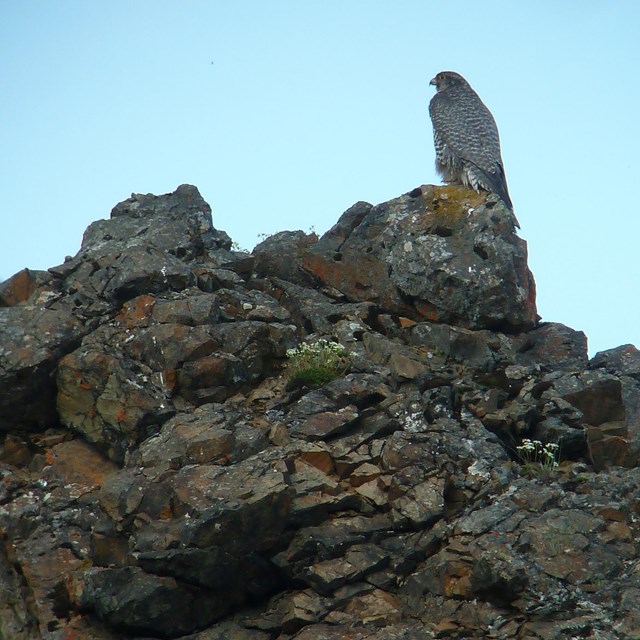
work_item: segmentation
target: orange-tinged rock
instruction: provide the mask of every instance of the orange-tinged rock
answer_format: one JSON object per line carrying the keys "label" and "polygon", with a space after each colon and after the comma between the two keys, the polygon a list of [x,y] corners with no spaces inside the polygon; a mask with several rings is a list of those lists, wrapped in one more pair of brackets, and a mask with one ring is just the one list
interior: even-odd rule
{"label": "orange-tinged rock", "polygon": [[156,297],[149,295],[141,295],[124,304],[118,316],[120,320],[127,328],[131,328],[149,325],[151,315],[156,301]]}
{"label": "orange-tinged rock", "polygon": [[0,306],[11,306],[19,304],[28,300],[37,288],[38,284],[34,276],[33,272],[26,268],[18,272],[2,283],[0,290]]}
{"label": "orange-tinged rock", "polygon": [[81,492],[89,491],[101,486],[109,476],[116,472],[119,467],[103,456],[87,443],[80,439],[75,439],[57,444],[47,451],[47,459],[52,466],[47,475],[55,477],[68,485],[73,485]]}

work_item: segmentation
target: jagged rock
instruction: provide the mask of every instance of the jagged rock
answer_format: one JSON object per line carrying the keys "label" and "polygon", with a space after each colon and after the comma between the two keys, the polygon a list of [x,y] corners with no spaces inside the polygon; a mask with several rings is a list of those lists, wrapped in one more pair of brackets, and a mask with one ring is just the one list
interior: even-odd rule
{"label": "jagged rock", "polygon": [[215,405],[205,405],[192,414],[180,414],[166,422],[158,434],[145,440],[139,448],[136,460],[143,467],[164,467],[178,469],[188,465],[209,463],[226,464],[233,464],[259,452],[269,446],[268,435],[265,430],[242,422],[239,415],[230,415],[221,408],[217,410]]}
{"label": "jagged rock", "polygon": [[36,622],[28,609],[28,594],[23,579],[11,564],[7,557],[4,549],[0,549],[0,601],[2,605],[0,609],[0,637],[16,640],[29,640],[36,637],[37,629]]}
{"label": "jagged rock", "polygon": [[81,323],[73,314],[73,308],[61,300],[48,307],[41,304],[0,308],[0,431],[16,430],[43,430],[56,424],[55,397],[55,370],[59,358],[76,347],[85,331]]}
{"label": "jagged rock", "polygon": [[134,194],[128,199],[118,204],[112,209],[110,220],[100,220],[90,225],[83,236],[80,254],[84,259],[86,253],[94,259],[103,258],[113,252],[120,253],[122,247],[150,247],[186,260],[197,258],[207,250],[218,249],[231,249],[231,240],[227,235],[212,228],[211,209],[194,186],[181,184],[174,193],[158,196],[151,194]]}
{"label": "jagged rock", "polygon": [[172,414],[164,390],[151,380],[151,370],[138,370],[134,362],[115,357],[102,349],[91,350],[84,348],[61,359],[57,380],[58,391],[57,406],[59,414],[64,424],[78,432],[117,462],[123,462],[126,451],[152,433]]}
{"label": "jagged rock", "polygon": [[536,365],[555,369],[566,368],[584,369],[588,363],[587,338],[583,332],[574,330],[559,323],[544,323],[516,339],[518,354],[518,362],[527,365]]}
{"label": "jagged rock", "polygon": [[91,569],[82,573],[80,578],[76,578],[69,589],[73,604],[81,610],[93,612],[114,627],[140,633],[151,633],[162,638],[176,637],[206,626],[227,610],[229,603],[216,595],[191,589],[172,578],[151,575],[135,567]]}
{"label": "jagged rock", "polygon": [[389,312],[474,328],[500,328],[512,331],[532,327],[536,322],[535,286],[527,265],[526,244],[516,236],[507,209],[485,202],[484,198],[465,189],[427,186],[375,207],[360,206],[357,211],[347,210],[344,218],[303,256],[303,267],[322,282],[341,291],[351,300],[374,301]]}
{"label": "jagged rock", "polygon": [[[640,593],[637,514],[640,501],[640,381],[637,350],[629,345],[598,354],[588,363],[585,335],[558,323],[536,324],[533,281],[526,265],[526,245],[513,234],[511,215],[492,199],[457,187],[425,187],[377,207],[357,202],[321,240],[299,232],[276,234],[249,254],[231,251],[231,239],[213,227],[209,208],[194,187],[184,185],[172,194],[133,196],[87,230],[79,255],[47,272],[23,271],[0,285],[0,528],[0,630],[6,637],[60,640],[223,640],[404,640],[416,638],[628,638],[640,634],[637,600]],[[318,389],[287,384],[286,349],[322,337],[338,340],[349,352],[349,369]],[[561,444],[553,458],[527,459],[519,446],[526,437]]]}
{"label": "jagged rock", "polygon": [[[34,293],[38,292],[41,300],[46,296],[46,289],[53,279],[51,275],[45,271],[36,271],[28,269],[23,269],[4,281],[0,283],[0,307],[5,306],[12,306],[25,303],[31,298]],[[54,293],[50,288],[49,293]]]}
{"label": "jagged rock", "polygon": [[202,632],[191,635],[185,637],[184,640],[270,640],[270,635],[256,630],[248,630],[233,622],[227,622],[225,623],[217,624]]}
{"label": "jagged rock", "polygon": [[301,258],[306,249],[317,242],[318,236],[314,233],[306,234],[302,231],[284,231],[268,237],[260,243],[253,249],[252,254],[255,258],[254,270],[257,275],[279,278],[305,286],[313,283],[312,279],[300,268]]}
{"label": "jagged rock", "polygon": [[628,344],[609,350],[598,352],[589,364],[590,368],[597,369],[602,368],[611,373],[625,376],[629,376],[640,381],[640,351],[634,346]]}

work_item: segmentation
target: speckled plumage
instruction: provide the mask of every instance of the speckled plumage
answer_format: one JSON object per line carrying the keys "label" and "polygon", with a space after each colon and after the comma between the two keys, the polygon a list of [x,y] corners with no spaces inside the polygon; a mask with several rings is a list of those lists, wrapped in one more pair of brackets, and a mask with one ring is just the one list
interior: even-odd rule
{"label": "speckled plumage", "polygon": [[429,83],[436,86],[437,92],[430,102],[429,111],[433,125],[436,156],[436,168],[447,184],[462,184],[477,191],[484,190],[495,194],[513,211],[513,207],[509,194],[501,156],[499,134],[495,121],[491,113],[465,79],[456,72],[439,72]]}

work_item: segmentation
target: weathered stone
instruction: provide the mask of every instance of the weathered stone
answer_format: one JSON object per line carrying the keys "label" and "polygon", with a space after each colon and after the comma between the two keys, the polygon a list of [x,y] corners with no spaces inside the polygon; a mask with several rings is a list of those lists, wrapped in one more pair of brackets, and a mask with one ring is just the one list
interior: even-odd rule
{"label": "weathered stone", "polygon": [[79,344],[83,331],[80,321],[73,314],[69,305],[60,304],[53,308],[24,305],[0,308],[0,432],[17,428],[35,430],[42,430],[56,423],[54,374],[57,360],[65,354],[71,351]]}
{"label": "weathered stone", "polygon": [[297,436],[315,440],[325,439],[338,434],[344,431],[357,420],[359,414],[357,408],[351,404],[334,412],[325,412],[316,414],[308,418],[302,423],[292,429],[292,434]]}
{"label": "weathered stone", "polygon": [[231,603],[223,597],[190,588],[169,577],[153,576],[133,567],[110,569],[94,569],[88,570],[75,579],[70,590],[72,601],[81,610],[92,611],[115,628],[125,629],[130,633],[152,633],[167,638],[176,637],[203,627],[225,613]]}
{"label": "weathered stone", "polygon": [[37,620],[27,606],[28,594],[23,579],[9,561],[3,544],[0,548],[0,637],[16,640],[29,640],[40,636],[37,627]]}
{"label": "weathered stone", "polygon": [[256,273],[261,276],[269,276],[279,278],[303,285],[312,284],[312,280],[300,267],[301,258],[306,249],[317,242],[318,237],[315,233],[307,234],[302,231],[284,231],[268,237],[253,248],[252,254],[256,258],[254,268]]}
{"label": "weathered stone", "polygon": [[421,481],[424,476],[418,469],[409,467],[394,475],[391,484],[389,501],[392,507],[391,513],[397,528],[410,527],[420,527],[430,524],[442,516],[444,512],[444,490],[445,484],[444,479],[435,477]]}
{"label": "weathered stone", "polygon": [[587,338],[583,332],[574,330],[559,323],[545,323],[515,338],[515,342],[518,352],[517,359],[519,363],[528,364],[536,364],[556,368],[567,368],[584,369],[588,361]]}
{"label": "weathered stone", "polygon": [[495,599],[499,605],[514,600],[527,588],[527,575],[525,562],[506,546],[497,546],[486,551],[475,561],[469,577],[471,589],[485,599]]}
{"label": "weathered stone", "polygon": [[375,588],[371,593],[367,593],[363,595],[354,597],[350,600],[344,610],[346,613],[369,627],[385,627],[387,624],[399,621],[402,617],[402,606],[400,601],[395,595]]}
{"label": "weathered stone", "polygon": [[104,256],[114,249],[119,250],[121,246],[130,247],[153,247],[182,259],[193,259],[208,250],[220,248],[230,249],[231,241],[225,234],[213,229],[211,218],[211,208],[202,198],[196,187],[189,185],[181,185],[172,193],[159,196],[151,194],[134,194],[128,199],[115,206],[111,212],[111,220],[100,220],[90,225],[83,237],[81,252],[85,251],[94,256]]}
{"label": "weathered stone", "polygon": [[613,376],[597,371],[591,372],[587,371],[576,376],[566,376],[554,382],[554,388],[562,398],[574,406],[583,414],[585,422],[593,426],[598,426],[606,422],[620,421],[625,419],[624,405],[622,403],[622,393],[620,380]]}
{"label": "weathered stone", "polygon": [[484,330],[472,330],[440,323],[420,322],[410,327],[406,332],[408,342],[425,353],[428,364],[442,358],[463,364],[466,368],[485,373],[504,368],[515,361],[515,351],[512,339],[502,333]]}
{"label": "weathered stone", "polygon": [[634,345],[629,344],[597,353],[589,363],[589,367],[593,369],[598,369],[602,368],[610,373],[627,376],[640,380],[640,352]]}
{"label": "weathered stone", "polygon": [[372,208],[363,215],[345,214],[348,220],[337,225],[347,233],[330,232],[308,251],[303,259],[303,267],[322,282],[343,291],[351,300],[374,300],[387,310],[417,319],[423,317],[433,321],[454,323],[473,328],[496,328],[519,329],[532,327],[536,320],[535,285],[526,265],[526,244],[516,236],[503,217],[508,214],[498,205],[494,210],[484,202],[484,198],[465,189],[428,186]]}
{"label": "weathered stone", "polygon": [[268,444],[267,434],[258,428],[246,424],[234,422],[232,416],[226,417],[223,411],[210,408],[210,405],[205,405],[193,415],[179,414],[167,422],[158,434],[149,438],[142,443],[139,450],[140,462],[144,467],[154,467],[165,466],[176,469],[192,464],[204,464],[209,463],[228,464],[238,462],[266,448]]}
{"label": "weathered stone", "polygon": [[173,412],[162,389],[155,385],[151,379],[150,372],[145,373],[133,362],[117,358],[104,350],[82,348],[62,359],[58,368],[57,384],[58,388],[57,407],[62,422],[83,436],[116,462],[123,462],[127,450],[158,430],[162,424]]}
{"label": "weathered stone", "polygon": [[307,568],[302,577],[306,583],[319,593],[326,596],[330,595],[344,584],[362,579],[369,573],[381,568],[388,562],[388,557],[374,545],[355,545],[347,551],[344,558],[322,561]]}
{"label": "weathered stone", "polygon": [[[4,281],[0,282],[0,307],[7,306],[13,306],[27,302],[35,292],[40,292],[40,301],[44,302],[48,296],[41,289],[52,282],[52,277],[48,272],[23,269]],[[52,291],[49,289],[48,294]]]}

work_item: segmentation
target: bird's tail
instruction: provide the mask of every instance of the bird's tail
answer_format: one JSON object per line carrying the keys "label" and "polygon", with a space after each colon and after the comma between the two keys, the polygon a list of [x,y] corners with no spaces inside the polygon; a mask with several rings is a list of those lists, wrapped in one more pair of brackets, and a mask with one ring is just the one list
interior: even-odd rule
{"label": "bird's tail", "polygon": [[509,195],[505,174],[502,165],[497,162],[495,171],[486,171],[474,164],[470,172],[474,188],[480,187],[496,195],[506,206],[512,214],[515,227],[519,229],[520,225],[514,213],[513,205]]}

